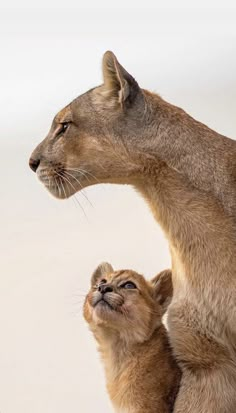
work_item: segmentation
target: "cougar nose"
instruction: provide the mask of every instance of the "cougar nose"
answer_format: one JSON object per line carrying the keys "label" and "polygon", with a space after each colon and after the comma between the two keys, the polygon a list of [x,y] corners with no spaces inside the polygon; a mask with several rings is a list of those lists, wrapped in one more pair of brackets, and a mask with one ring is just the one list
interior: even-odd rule
{"label": "cougar nose", "polygon": [[30,168],[35,172],[36,172],[38,167],[40,163],[40,161],[41,160],[37,159],[30,158],[29,163]]}
{"label": "cougar nose", "polygon": [[102,284],[98,287],[98,291],[102,293],[103,294],[107,293],[108,292],[112,292],[113,290],[113,289],[110,285]]}

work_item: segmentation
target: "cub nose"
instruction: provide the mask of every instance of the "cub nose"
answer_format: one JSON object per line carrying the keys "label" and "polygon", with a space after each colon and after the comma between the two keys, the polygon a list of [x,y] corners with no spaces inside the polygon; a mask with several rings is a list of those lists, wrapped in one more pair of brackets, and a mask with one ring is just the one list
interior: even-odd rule
{"label": "cub nose", "polygon": [[98,291],[102,293],[103,294],[107,293],[108,292],[112,292],[113,290],[113,289],[110,285],[102,284],[98,287]]}
{"label": "cub nose", "polygon": [[30,158],[29,163],[30,168],[35,172],[36,172],[38,167],[40,163],[40,161],[41,160],[37,159]]}

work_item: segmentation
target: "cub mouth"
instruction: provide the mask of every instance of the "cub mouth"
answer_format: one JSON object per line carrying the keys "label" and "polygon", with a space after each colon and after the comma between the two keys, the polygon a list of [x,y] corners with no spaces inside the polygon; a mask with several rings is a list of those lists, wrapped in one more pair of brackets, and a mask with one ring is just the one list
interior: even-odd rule
{"label": "cub mouth", "polygon": [[106,297],[103,297],[97,301],[93,306],[95,309],[98,305],[101,306],[108,307],[110,309],[114,311],[116,310],[112,307],[112,305],[104,298]]}

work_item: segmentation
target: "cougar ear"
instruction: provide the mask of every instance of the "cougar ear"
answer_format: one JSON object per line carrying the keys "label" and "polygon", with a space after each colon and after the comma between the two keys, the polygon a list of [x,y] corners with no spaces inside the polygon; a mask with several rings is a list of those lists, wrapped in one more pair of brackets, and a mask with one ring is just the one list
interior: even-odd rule
{"label": "cougar ear", "polygon": [[126,102],[131,104],[140,90],[138,84],[135,80],[121,65],[118,61],[115,55],[110,51],[106,51],[103,57],[103,70],[104,86],[104,90],[108,97],[114,97],[123,106]]}
{"label": "cougar ear", "polygon": [[91,280],[91,284],[92,286],[97,283],[98,280],[103,278],[112,273],[113,272],[114,272],[113,268],[110,263],[104,262],[103,262],[96,268],[92,275]]}
{"label": "cougar ear", "polygon": [[159,303],[163,311],[163,314],[167,309],[167,308],[171,301],[173,294],[172,274],[171,270],[164,270],[154,277],[151,281],[152,285],[154,286],[154,290],[155,298]]}

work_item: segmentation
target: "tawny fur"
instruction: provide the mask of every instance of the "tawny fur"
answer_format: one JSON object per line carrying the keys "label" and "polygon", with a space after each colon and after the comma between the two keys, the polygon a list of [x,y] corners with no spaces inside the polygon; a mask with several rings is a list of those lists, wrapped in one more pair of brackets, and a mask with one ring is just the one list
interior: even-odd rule
{"label": "tawny fur", "polygon": [[[175,406],[174,413],[235,413],[236,409],[236,142],[221,135],[195,120],[182,110],[164,101],[157,95],[139,88],[137,83],[120,64],[111,52],[106,52],[103,62],[104,84],[80,96],[58,114],[47,137],[32,153],[31,166],[53,195],[59,198],[67,197],[84,187],[98,183],[116,183],[133,185],[146,199],[157,221],[162,227],[169,241],[172,260],[172,271],[174,294],[168,315],[170,341],[183,372],[182,382]],[[65,132],[61,131],[60,122],[71,122]]]}
{"label": "tawny fur", "polygon": [[[161,273],[150,282],[145,281],[144,277],[131,270],[114,271],[110,265],[102,263],[92,275],[91,288],[84,303],[84,316],[97,341],[100,354],[105,368],[107,387],[110,398],[116,411],[128,413],[169,413],[173,411],[174,402],[179,388],[181,374],[170,348],[166,329],[162,323],[162,316],[172,295],[171,272],[167,270]],[[125,289],[124,285],[128,282],[135,282],[136,289]],[[108,290],[104,295],[98,291],[101,281]]]}

